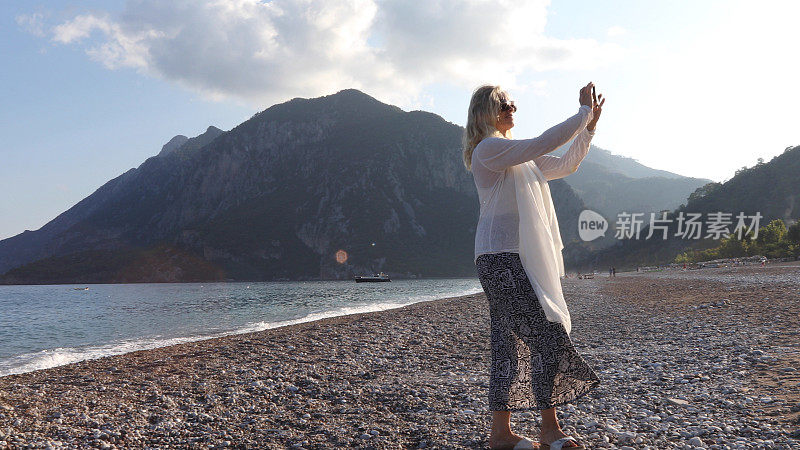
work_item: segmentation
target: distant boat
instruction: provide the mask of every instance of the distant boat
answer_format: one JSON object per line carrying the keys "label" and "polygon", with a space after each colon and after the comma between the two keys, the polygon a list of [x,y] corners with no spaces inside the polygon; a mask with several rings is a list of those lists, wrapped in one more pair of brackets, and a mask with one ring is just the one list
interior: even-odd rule
{"label": "distant boat", "polygon": [[372,276],[355,276],[354,279],[356,283],[365,282],[389,282],[391,281],[388,275],[383,272],[381,272]]}
{"label": "distant boat", "polygon": [[89,290],[89,287],[84,287],[86,288],[72,288],[75,290]]}

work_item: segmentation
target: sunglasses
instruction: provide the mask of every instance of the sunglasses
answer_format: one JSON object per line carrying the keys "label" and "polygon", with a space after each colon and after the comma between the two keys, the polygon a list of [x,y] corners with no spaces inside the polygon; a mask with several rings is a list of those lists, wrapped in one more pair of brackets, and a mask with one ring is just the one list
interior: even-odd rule
{"label": "sunglasses", "polygon": [[503,101],[500,105],[500,110],[503,112],[511,110],[512,112],[516,112],[518,108],[514,105],[514,101],[507,102]]}

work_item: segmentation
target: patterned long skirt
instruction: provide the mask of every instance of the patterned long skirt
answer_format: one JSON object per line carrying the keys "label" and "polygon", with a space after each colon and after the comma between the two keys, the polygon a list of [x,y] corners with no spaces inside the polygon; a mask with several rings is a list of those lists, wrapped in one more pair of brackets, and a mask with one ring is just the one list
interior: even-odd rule
{"label": "patterned long skirt", "polygon": [[535,409],[539,410],[552,408],[573,401],[586,394],[600,383],[599,377],[576,351],[562,323],[548,321],[525,271],[518,253],[481,254],[476,261],[478,275],[489,302],[491,329],[491,361],[489,391],[489,408],[493,411],[515,411]]}

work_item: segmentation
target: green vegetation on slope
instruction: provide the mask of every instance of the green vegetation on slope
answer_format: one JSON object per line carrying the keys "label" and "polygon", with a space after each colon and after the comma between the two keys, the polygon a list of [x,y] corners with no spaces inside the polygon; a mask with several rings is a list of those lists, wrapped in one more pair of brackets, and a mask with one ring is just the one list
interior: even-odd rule
{"label": "green vegetation on slope", "polygon": [[800,258],[800,222],[796,221],[788,229],[782,219],[776,219],[759,229],[757,235],[752,231],[746,233],[738,229],[727,237],[721,239],[718,246],[700,251],[690,250],[679,254],[675,259],[676,263],[685,263],[706,261],[724,258],[733,258],[760,255],[770,258]]}

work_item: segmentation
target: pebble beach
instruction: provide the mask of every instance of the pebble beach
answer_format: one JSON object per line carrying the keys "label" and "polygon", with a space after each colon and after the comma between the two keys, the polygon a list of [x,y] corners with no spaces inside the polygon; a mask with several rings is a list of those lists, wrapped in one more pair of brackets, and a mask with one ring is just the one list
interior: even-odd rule
{"label": "pebble beach", "polygon": [[[488,409],[489,313],[483,293],[419,303],[391,310],[337,317],[246,334],[224,337],[137,352],[0,378],[0,448],[338,448],[411,449],[488,448],[490,413]],[[613,279],[602,273],[593,279],[564,279],[564,290],[572,320],[571,338],[576,348],[602,380],[599,386],[576,402],[557,408],[561,428],[589,448],[655,449],[800,449],[800,266],[797,262],[774,265],[619,274]],[[512,430],[538,440],[539,413],[533,411],[512,414]]]}

